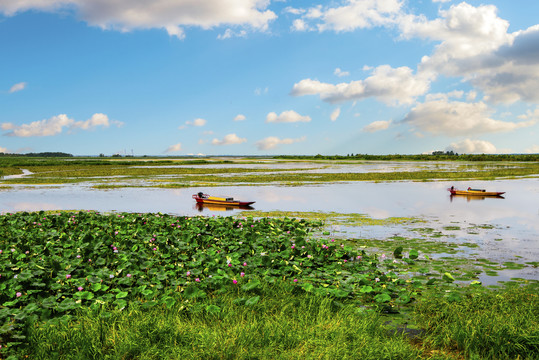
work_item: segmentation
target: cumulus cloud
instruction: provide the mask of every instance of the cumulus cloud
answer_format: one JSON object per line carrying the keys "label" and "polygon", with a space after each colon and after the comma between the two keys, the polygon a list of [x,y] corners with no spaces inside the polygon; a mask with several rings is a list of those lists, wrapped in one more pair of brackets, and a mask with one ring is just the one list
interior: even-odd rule
{"label": "cumulus cloud", "polygon": [[451,143],[451,145],[446,148],[446,151],[453,151],[458,153],[475,154],[492,154],[497,153],[496,147],[491,143],[487,141],[479,140],[474,140],[466,139],[456,143]]}
{"label": "cumulus cloud", "polygon": [[77,129],[86,130],[91,130],[100,126],[105,128],[109,127],[111,123],[119,127],[124,124],[117,121],[109,121],[108,116],[100,113],[95,113],[90,119],[83,121],[76,121],[70,118],[66,114],[62,114],[46,119],[32,122],[28,124],[16,125],[12,123],[1,123],[1,129],[8,132],[3,135],[7,136],[22,137],[45,136],[53,136],[62,133],[63,129],[73,130]]}
{"label": "cumulus cloud", "polygon": [[0,147],[0,153],[8,153],[8,149],[3,147]]}
{"label": "cumulus cloud", "polygon": [[256,147],[257,145],[258,150],[268,150],[273,149],[278,146],[284,144],[290,144],[298,142],[305,141],[306,137],[304,135],[303,137],[294,139],[290,138],[281,139],[277,137],[271,136],[270,136],[256,142]]}
{"label": "cumulus cloud", "polygon": [[167,153],[174,152],[178,152],[182,150],[182,145],[181,143],[177,143],[177,144],[171,146],[167,148],[164,152]]}
{"label": "cumulus cloud", "polygon": [[246,120],[246,117],[242,114],[238,114],[234,119],[234,121],[242,121]]}
{"label": "cumulus cloud", "polygon": [[315,28],[320,32],[327,31],[344,32],[375,27],[376,26],[383,26],[395,23],[396,20],[401,12],[402,4],[402,0],[348,0],[343,2],[343,6],[337,6],[333,7],[329,6],[323,7],[319,5],[310,8],[306,10],[296,10],[294,14],[301,15],[300,19],[308,29]]}
{"label": "cumulus cloud", "polygon": [[238,31],[235,31],[229,28],[230,29],[226,29],[224,33],[219,35],[218,36],[217,38],[221,40],[223,40],[235,37],[246,37],[247,35],[247,31],[243,29]]}
{"label": "cumulus cloud", "polygon": [[55,12],[53,11],[73,10],[82,19],[92,26],[97,26],[104,29],[111,29],[125,32],[137,29],[149,29],[153,28],[164,29],[172,36],[180,38],[185,37],[183,27],[199,27],[203,29],[208,29],[222,25],[237,26],[262,31],[267,30],[269,22],[276,18],[276,13],[266,9],[270,1],[262,0],[233,0],[229,1],[215,0],[196,1],[190,0],[177,0],[173,1],[165,0],[140,1],[126,0],[29,0],[22,1],[0,0],[0,12],[8,16],[12,16],[20,12],[31,10]]}
{"label": "cumulus cloud", "polygon": [[239,144],[243,143],[247,141],[247,139],[238,137],[235,133],[234,133],[226,135],[222,140],[220,140],[216,138],[212,140],[212,145],[230,145]]}
{"label": "cumulus cloud", "polygon": [[10,88],[9,93],[12,93],[20,91],[25,89],[27,84],[26,82],[21,82],[16,84],[15,84]]}
{"label": "cumulus cloud", "polygon": [[274,112],[267,113],[266,122],[268,123],[283,123],[306,122],[310,122],[311,118],[308,116],[303,116],[292,110],[284,111],[279,115]]}
{"label": "cumulus cloud", "polygon": [[362,129],[363,132],[367,132],[371,133],[387,129],[390,125],[392,121],[388,120],[389,121],[375,121],[366,126]]}
{"label": "cumulus cloud", "polygon": [[531,146],[532,147],[526,149],[525,151],[526,153],[535,154],[539,154],[539,145],[535,145]]}
{"label": "cumulus cloud", "polygon": [[304,20],[300,19],[295,19],[292,24],[291,28],[293,31],[297,31],[301,32],[310,30],[311,29]]}
{"label": "cumulus cloud", "polygon": [[340,115],[340,110],[341,112],[340,108],[336,108],[330,115],[330,120],[332,121],[336,121]]}
{"label": "cumulus cloud", "polygon": [[419,72],[427,72],[463,78],[485,94],[485,101],[511,103],[519,101],[539,102],[539,24],[524,30],[508,33],[509,22],[497,16],[497,8],[492,5],[483,5],[475,7],[464,2],[452,6],[447,10],[441,10],[437,19],[429,20],[422,16],[408,15],[400,17],[399,24],[403,37],[421,37],[440,42],[431,55],[423,58],[419,67]]}
{"label": "cumulus cloud", "polygon": [[339,77],[343,77],[348,76],[351,74],[347,71],[344,71],[339,68],[336,68],[334,71],[334,75],[335,75]]}
{"label": "cumulus cloud", "polygon": [[207,122],[207,120],[200,118],[198,118],[192,121],[186,121],[184,125],[179,126],[178,129],[183,129],[187,127],[193,126],[194,127],[200,127],[204,126]]}
{"label": "cumulus cloud", "polygon": [[357,100],[372,97],[391,105],[402,104],[412,104],[417,96],[423,95],[428,91],[430,84],[430,76],[423,74],[414,74],[411,68],[407,67],[392,68],[388,65],[380,65],[372,71],[372,75],[364,80],[359,80],[348,83],[331,84],[327,83],[323,83],[317,80],[307,79],[302,80],[294,85],[291,92],[292,96],[319,95],[322,100],[332,103]]}
{"label": "cumulus cloud", "polygon": [[482,102],[470,103],[456,101],[435,100],[416,105],[406,116],[403,121],[415,128],[435,135],[458,136],[472,134],[477,134],[512,131],[516,129],[533,125],[536,121],[532,120],[521,122],[509,122],[497,120],[490,118],[491,111],[486,104]]}

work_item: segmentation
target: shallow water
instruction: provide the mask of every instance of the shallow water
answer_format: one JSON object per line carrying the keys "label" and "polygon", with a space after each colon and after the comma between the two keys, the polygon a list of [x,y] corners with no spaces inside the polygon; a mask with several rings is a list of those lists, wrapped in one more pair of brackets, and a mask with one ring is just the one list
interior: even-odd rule
{"label": "shallow water", "polygon": [[[478,244],[480,248],[462,249],[465,256],[484,257],[500,262],[507,261],[529,262],[539,260],[539,179],[516,179],[512,180],[452,182],[443,181],[429,182],[358,182],[290,187],[284,186],[234,186],[203,188],[164,189],[150,188],[121,188],[110,190],[98,190],[82,185],[42,186],[16,186],[0,191],[0,212],[47,210],[75,210],[84,209],[101,211],[158,212],[182,215],[233,215],[245,210],[234,208],[210,207],[198,208],[191,196],[200,191],[216,195],[227,195],[242,200],[256,201],[252,208],[263,211],[313,211],[357,214],[364,214],[374,218],[401,217],[420,217],[428,222],[410,225],[376,226],[346,229],[345,236],[351,237],[384,238],[394,235],[420,238],[416,228],[432,228],[444,235],[441,240],[460,243],[470,242]],[[505,198],[481,198],[451,197],[446,189],[452,185],[461,189],[469,187],[484,188],[490,191],[506,191]],[[528,268],[521,270],[503,271],[503,277],[525,277],[539,280],[537,268]],[[481,279],[492,284],[492,279]]]}

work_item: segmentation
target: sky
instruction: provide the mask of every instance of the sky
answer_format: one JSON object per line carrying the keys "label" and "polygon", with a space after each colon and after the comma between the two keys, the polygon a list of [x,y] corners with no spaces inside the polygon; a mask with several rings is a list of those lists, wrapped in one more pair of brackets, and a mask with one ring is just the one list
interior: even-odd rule
{"label": "sky", "polygon": [[420,154],[435,151],[455,151],[459,153],[539,153],[539,0],[471,0],[463,1],[441,0],[0,0],[0,153],[64,152],[76,155],[152,155],[163,156],[210,155],[275,155]]}

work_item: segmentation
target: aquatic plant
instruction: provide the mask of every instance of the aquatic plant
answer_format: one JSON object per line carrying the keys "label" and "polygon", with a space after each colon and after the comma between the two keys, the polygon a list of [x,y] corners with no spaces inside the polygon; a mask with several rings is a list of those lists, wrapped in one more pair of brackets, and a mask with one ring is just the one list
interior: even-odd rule
{"label": "aquatic plant", "polygon": [[382,309],[390,309],[409,302],[416,292],[413,281],[399,278],[398,273],[380,265],[390,260],[331,239],[316,239],[311,236],[312,229],[322,226],[321,221],[309,221],[292,218],[273,219],[269,218],[189,217],[160,214],[138,214],[124,213],[102,214],[93,211],[69,212],[24,212],[0,216],[0,303],[0,334],[4,348],[14,346],[24,340],[24,324],[33,321],[59,318],[72,314],[74,310],[88,307],[96,310],[106,303],[119,310],[133,304],[148,308],[157,305],[174,306],[180,297],[198,299],[231,287],[239,287],[244,291],[252,292],[267,283],[288,282],[304,292],[344,299],[352,299]]}

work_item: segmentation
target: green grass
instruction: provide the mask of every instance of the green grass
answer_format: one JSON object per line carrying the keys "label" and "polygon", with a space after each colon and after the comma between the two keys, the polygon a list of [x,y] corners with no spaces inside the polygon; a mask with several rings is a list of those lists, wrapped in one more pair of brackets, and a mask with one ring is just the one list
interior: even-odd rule
{"label": "green grass", "polygon": [[360,308],[350,305],[337,306],[333,299],[327,297],[311,296],[295,292],[293,286],[267,286],[257,295],[261,300],[247,307],[242,295],[229,292],[218,297],[204,299],[191,311],[185,311],[180,304],[172,308],[158,307],[147,309],[133,307],[123,311],[105,312],[84,309],[74,318],[54,326],[33,326],[29,332],[29,358],[54,359],[89,359],[93,358],[116,359],[309,359],[417,359],[421,353],[406,337],[389,331],[384,325],[384,320],[379,314],[362,312]]}
{"label": "green grass", "polygon": [[230,289],[220,294],[196,300],[186,298],[169,309],[165,306],[146,308],[136,305],[123,310],[83,308],[74,316],[55,323],[34,323],[28,327],[26,353],[31,358],[52,359],[299,359],[536,359],[539,354],[539,305],[536,286],[512,287],[498,291],[484,291],[471,294],[458,302],[438,297],[435,293],[426,294],[415,306],[415,312],[408,320],[408,328],[420,329],[414,332],[403,331],[404,327],[397,328],[389,321],[390,317],[350,304],[343,303],[333,298],[306,294],[283,282],[277,282],[250,293]]}
{"label": "green grass", "polygon": [[512,286],[500,292],[490,291],[472,294],[458,301],[452,301],[448,298],[432,297],[424,297],[417,304],[415,317],[419,325],[428,330],[424,339],[424,344],[439,349],[458,351],[464,353],[467,358],[490,359],[537,359],[539,355],[539,298],[537,286],[524,287]]}

